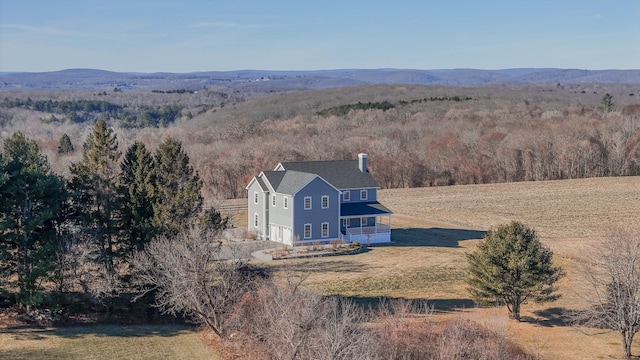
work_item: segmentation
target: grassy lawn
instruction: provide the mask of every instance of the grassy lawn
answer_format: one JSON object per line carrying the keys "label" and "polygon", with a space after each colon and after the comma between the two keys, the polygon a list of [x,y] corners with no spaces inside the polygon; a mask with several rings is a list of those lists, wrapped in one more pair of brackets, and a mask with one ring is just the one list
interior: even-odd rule
{"label": "grassy lawn", "polygon": [[0,329],[0,359],[217,359],[216,355],[207,347],[193,327],[178,325],[88,325],[58,328],[6,328]]}

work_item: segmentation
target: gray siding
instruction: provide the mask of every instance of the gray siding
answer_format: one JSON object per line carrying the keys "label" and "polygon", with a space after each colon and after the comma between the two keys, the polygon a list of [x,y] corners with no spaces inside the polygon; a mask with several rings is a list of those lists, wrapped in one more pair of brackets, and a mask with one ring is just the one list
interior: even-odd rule
{"label": "gray siding", "polygon": [[[279,194],[275,194],[276,200],[275,206],[273,206],[271,197],[270,196],[269,201],[268,207],[270,212],[270,223],[285,226],[292,228],[292,223],[291,218],[293,213],[292,210],[292,196],[288,195]],[[288,200],[288,207],[286,210],[283,205],[285,196]]]}
{"label": "gray siding", "polygon": [[[260,186],[259,181],[255,181],[248,187],[248,231],[257,233],[260,238],[266,238],[268,235],[268,231],[269,213],[265,211],[265,206],[268,195]],[[255,226],[255,214],[258,214],[258,227]],[[255,200],[256,193],[258,201],[256,204]]]}
{"label": "gray siding", "polygon": [[[293,205],[294,215],[293,219],[294,223],[293,229],[294,237],[301,241],[324,241],[339,238],[339,214],[340,208],[339,197],[339,193],[336,189],[320,178],[316,178],[297,192],[294,197]],[[304,224],[311,224],[311,239],[304,239]],[[327,237],[322,237],[322,223],[329,223],[329,232]],[[327,209],[322,209],[322,196],[329,196],[329,205]],[[311,209],[305,210],[304,205],[305,197],[311,197]]]}

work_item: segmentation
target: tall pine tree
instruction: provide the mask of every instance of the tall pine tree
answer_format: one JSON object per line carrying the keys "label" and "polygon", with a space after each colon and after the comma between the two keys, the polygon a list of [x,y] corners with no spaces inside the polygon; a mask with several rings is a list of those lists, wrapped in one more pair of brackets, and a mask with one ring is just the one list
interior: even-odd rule
{"label": "tall pine tree", "polygon": [[99,260],[110,274],[115,274],[114,258],[116,254],[117,240],[117,227],[116,218],[117,200],[116,183],[118,172],[118,162],[121,154],[118,150],[117,135],[103,120],[98,120],[84,143],[81,161],[71,165],[70,170],[72,175],[71,187],[74,192],[73,202],[75,206],[76,216],[85,230],[91,234],[99,246],[100,250],[100,256]]}
{"label": "tall pine tree", "polygon": [[202,210],[203,200],[201,193],[202,182],[189,163],[189,156],[183,151],[181,142],[169,136],[159,147],[155,155],[157,172],[156,187],[156,201],[153,208],[154,212],[154,224],[163,234],[174,235],[188,227]]}
{"label": "tall pine tree", "polygon": [[133,254],[135,250],[142,251],[144,247],[157,233],[153,224],[153,205],[155,201],[155,160],[142,142],[136,142],[127,149],[120,167],[121,172],[118,178],[117,188],[120,200],[119,215],[122,244],[121,252],[126,256]]}
{"label": "tall pine tree", "polygon": [[59,141],[58,152],[60,154],[68,154],[73,152],[74,148],[68,135],[66,133],[64,134],[63,134]]}
{"label": "tall pine tree", "polygon": [[29,306],[39,303],[42,299],[42,282],[50,277],[55,266],[57,243],[55,220],[65,199],[64,181],[51,172],[47,159],[42,155],[35,141],[27,139],[22,133],[18,132],[4,142],[4,155],[0,160],[0,234],[0,271],[5,280],[1,284],[6,287],[19,289],[17,299],[20,304]]}

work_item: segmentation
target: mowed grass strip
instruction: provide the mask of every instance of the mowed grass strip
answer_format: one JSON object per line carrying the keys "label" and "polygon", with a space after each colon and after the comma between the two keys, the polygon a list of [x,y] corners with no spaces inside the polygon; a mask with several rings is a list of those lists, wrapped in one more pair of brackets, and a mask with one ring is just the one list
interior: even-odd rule
{"label": "mowed grass strip", "polygon": [[80,326],[53,328],[8,328],[0,329],[0,359],[158,359],[218,359],[217,355],[204,344],[197,332],[193,327],[182,325],[87,325]]}
{"label": "mowed grass strip", "polygon": [[465,270],[459,268],[440,266],[432,266],[433,267],[407,269],[380,275],[366,274],[353,278],[327,280],[311,285],[327,295],[338,295],[350,297],[356,296],[373,298],[378,297],[393,297],[420,298],[427,294],[431,294],[446,289],[451,289],[450,294],[457,292],[455,284],[463,282],[466,276]]}

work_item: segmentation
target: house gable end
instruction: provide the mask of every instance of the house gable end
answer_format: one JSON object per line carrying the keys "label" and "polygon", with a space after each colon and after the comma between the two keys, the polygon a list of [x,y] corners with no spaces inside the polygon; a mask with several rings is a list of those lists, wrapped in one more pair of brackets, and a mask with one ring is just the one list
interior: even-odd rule
{"label": "house gable end", "polygon": [[260,178],[262,180],[265,185],[266,189],[269,193],[274,193],[276,192],[276,188],[274,187],[269,179],[265,174],[264,172],[261,172],[259,176],[257,177]]}
{"label": "house gable end", "polygon": [[323,182],[337,192],[340,193],[340,190],[338,189],[329,182],[320,176],[314,174],[315,176],[302,186],[293,194],[294,196],[312,182],[317,179],[321,180]]}

